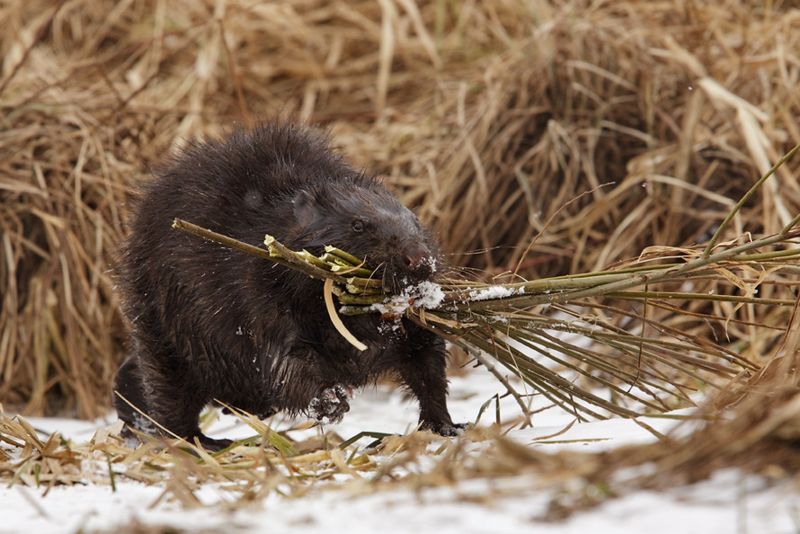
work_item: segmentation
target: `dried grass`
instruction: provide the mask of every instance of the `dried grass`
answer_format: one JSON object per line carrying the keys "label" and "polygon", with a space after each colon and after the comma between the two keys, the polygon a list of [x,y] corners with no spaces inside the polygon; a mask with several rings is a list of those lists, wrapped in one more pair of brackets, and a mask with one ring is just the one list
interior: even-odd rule
{"label": "dried grass", "polygon": [[[235,121],[247,124],[264,117],[280,116],[330,126],[336,143],[355,161],[382,174],[425,219],[437,227],[456,264],[538,276],[602,269],[651,245],[677,246],[705,241],[738,198],[778,155],[800,140],[798,78],[800,71],[800,11],[789,3],[727,2],[723,5],[635,0],[607,3],[396,1],[327,2],[308,0],[278,5],[249,3],[67,1],[56,3],[34,0],[0,5],[5,30],[0,37],[0,294],[0,401],[37,413],[71,412],[90,417],[108,410],[112,378],[123,347],[124,331],[110,273],[135,185],[146,179],[147,167],[187,136],[219,134]],[[800,208],[795,164],[788,165],[743,210],[725,240],[749,231],[767,234],[779,231]],[[750,324],[779,324],[786,316],[764,306],[734,316],[727,334],[768,351],[775,336],[759,337]],[[713,314],[731,316],[731,304],[717,303]],[[526,247],[548,225],[527,256]]]}
{"label": "dried grass", "polygon": [[274,492],[287,496],[302,496],[317,482],[330,479],[334,474],[345,474],[357,477],[359,472],[370,471],[377,467],[370,454],[352,447],[346,451],[339,446],[344,441],[334,433],[297,443],[275,432],[252,416],[241,416],[253,428],[253,437],[237,442],[225,451],[210,453],[197,444],[179,440],[159,440],[143,435],[144,444],[134,448],[119,436],[120,425],[102,429],[87,443],[76,443],[65,440],[57,433],[44,436],[23,418],[6,416],[0,410],[0,478],[13,486],[39,488],[45,496],[55,485],[94,484],[108,486],[115,492],[120,480],[131,480],[164,488],[163,492],[153,505],[165,499],[178,501],[183,507],[192,508],[202,505],[195,493],[202,485],[213,484],[222,496],[221,506],[238,506],[257,501]]}

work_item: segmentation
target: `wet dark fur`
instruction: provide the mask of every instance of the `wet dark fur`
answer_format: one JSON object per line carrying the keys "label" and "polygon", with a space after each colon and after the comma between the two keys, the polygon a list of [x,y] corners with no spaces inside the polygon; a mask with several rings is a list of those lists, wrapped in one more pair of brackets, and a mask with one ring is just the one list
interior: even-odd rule
{"label": "wet dark fur", "polygon": [[[294,249],[306,248],[318,253],[326,243],[339,246],[383,268],[385,284],[395,286],[432,277],[430,266],[420,258],[437,255],[437,245],[415,216],[375,179],[356,171],[331,152],[324,137],[295,126],[267,124],[248,132],[239,130],[225,140],[191,143],[157,172],[133,215],[130,237],[125,245],[120,277],[126,313],[131,325],[131,352],[117,375],[116,390],[170,431],[187,438],[197,436],[208,445],[221,445],[199,433],[198,414],[213,398],[264,417],[279,411],[305,413],[313,401],[318,409],[321,399],[341,397],[343,389],[362,386],[389,372],[398,376],[419,401],[421,426],[449,436],[457,432],[446,407],[445,346],[440,338],[404,320],[400,334],[381,335],[377,315],[343,319],[350,330],[370,348],[359,353],[333,328],[324,308],[321,282],[274,264],[171,229],[175,216],[258,246],[270,233]],[[121,419],[134,427],[139,415],[115,395],[115,404]],[[349,408],[345,398],[327,413],[334,420]]]}

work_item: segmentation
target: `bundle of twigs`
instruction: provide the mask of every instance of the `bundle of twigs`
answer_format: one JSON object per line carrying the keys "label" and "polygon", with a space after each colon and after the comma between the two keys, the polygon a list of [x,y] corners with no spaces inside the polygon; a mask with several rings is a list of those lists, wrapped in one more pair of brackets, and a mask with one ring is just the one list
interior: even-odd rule
{"label": "bundle of twigs", "polygon": [[[749,359],[743,350],[695,332],[695,323],[720,323],[722,338],[726,328],[761,328],[781,333],[781,327],[734,318],[736,310],[761,304],[789,311],[796,302],[791,290],[800,249],[795,247],[800,230],[795,228],[799,215],[776,234],[718,245],[718,240],[727,223],[747,200],[781,164],[798,150],[796,146],[741,199],[708,243],[700,247],[658,248],[608,270],[573,275],[496,284],[472,280],[446,278],[409,287],[398,295],[388,294],[364,260],[331,246],[320,256],[291,250],[270,235],[265,238],[266,251],[176,219],[175,227],[265,258],[325,281],[325,295],[330,315],[340,332],[358,348],[366,348],[349,332],[333,307],[333,294],[339,299],[343,316],[379,312],[384,321],[398,321],[402,315],[469,351],[505,385],[529,419],[530,404],[497,369],[487,354],[554,404],[583,417],[605,418],[610,414],[626,417],[672,410],[681,405],[692,404],[692,393],[705,388],[720,388],[738,375],[751,373],[759,368],[758,358]],[[678,299],[691,304],[681,309],[671,304]],[[624,306],[634,301],[633,309]]]}

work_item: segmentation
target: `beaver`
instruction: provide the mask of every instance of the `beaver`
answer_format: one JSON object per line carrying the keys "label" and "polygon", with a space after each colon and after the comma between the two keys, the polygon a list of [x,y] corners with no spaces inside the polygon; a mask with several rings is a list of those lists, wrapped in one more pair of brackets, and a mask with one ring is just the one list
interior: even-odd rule
{"label": "beaver", "polygon": [[419,426],[445,436],[456,435],[464,425],[454,424],[447,409],[446,350],[443,339],[404,318],[398,328],[386,328],[378,314],[342,318],[348,328],[369,347],[361,352],[346,342],[330,322],[323,300],[322,282],[276,264],[171,229],[172,220],[179,217],[253,245],[261,245],[267,233],[294,249],[321,253],[325,245],[337,246],[377,267],[385,287],[395,292],[434,277],[441,255],[434,235],[375,177],[353,168],[331,149],[327,136],[303,126],[270,122],[251,129],[237,129],[225,138],[189,142],[155,170],[132,213],[129,236],[123,245],[118,277],[124,312],[130,326],[130,350],[116,376],[114,401],[119,417],[129,427],[146,430],[150,419],[171,433],[189,439],[197,437],[204,446],[217,450],[231,443],[202,435],[197,420],[203,407],[214,400],[265,417],[281,411],[312,416],[321,421],[338,421],[349,409],[349,392],[387,374],[395,375],[420,404]]}

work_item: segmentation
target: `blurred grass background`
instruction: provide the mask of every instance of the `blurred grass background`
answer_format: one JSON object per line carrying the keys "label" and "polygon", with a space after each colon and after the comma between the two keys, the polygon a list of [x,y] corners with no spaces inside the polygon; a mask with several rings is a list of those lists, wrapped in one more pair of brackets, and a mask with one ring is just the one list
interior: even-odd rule
{"label": "blurred grass background", "polygon": [[[126,231],[127,205],[152,165],[189,137],[214,135],[264,119],[284,118],[329,128],[335,145],[354,163],[380,175],[435,229],[454,263],[496,273],[515,268],[530,240],[553,218],[521,270],[528,277],[601,269],[653,245],[672,246],[703,242],[760,174],[800,139],[800,3],[734,0],[716,3],[689,1],[491,1],[422,0],[249,2],[65,0],[61,2],[12,0],[0,3],[0,293],[0,401],[32,413],[69,413],[91,418],[109,409],[112,378],[124,350],[125,332],[114,290],[115,252]],[[797,163],[790,162],[746,205],[725,239],[748,232],[778,232],[800,209]]]}

